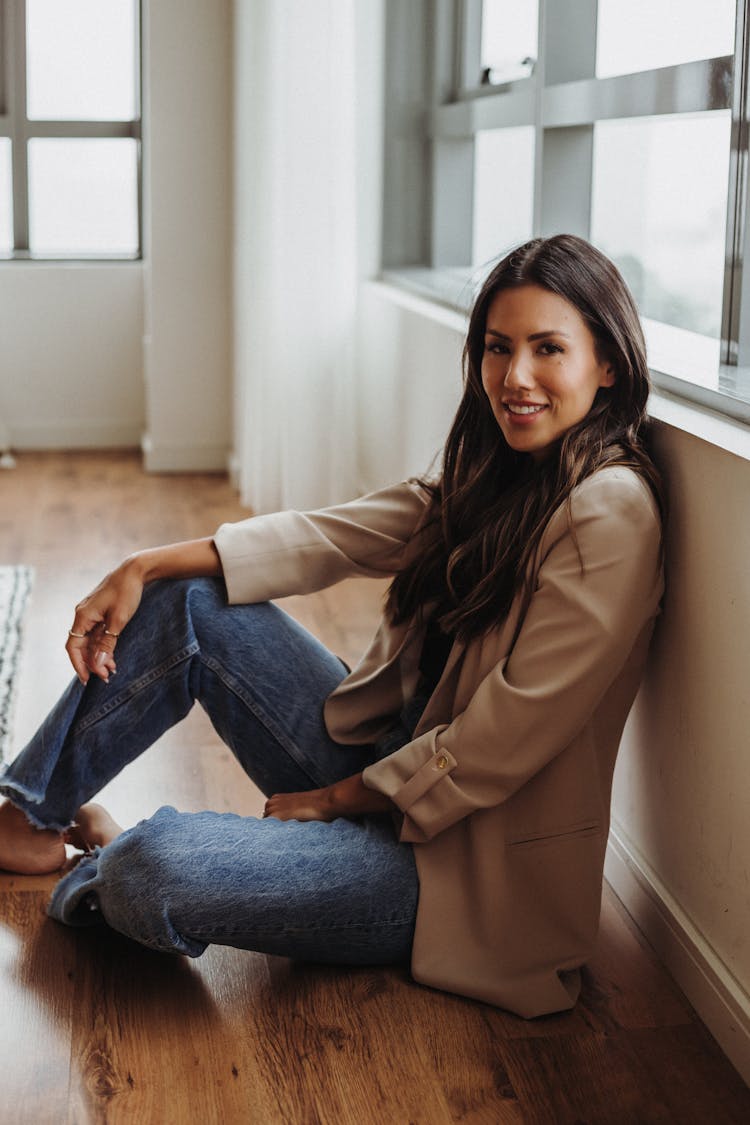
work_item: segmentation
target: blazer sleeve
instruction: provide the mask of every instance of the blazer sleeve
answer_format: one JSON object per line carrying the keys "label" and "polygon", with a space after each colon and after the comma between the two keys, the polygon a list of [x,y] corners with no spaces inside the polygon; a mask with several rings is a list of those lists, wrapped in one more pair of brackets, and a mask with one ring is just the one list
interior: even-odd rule
{"label": "blazer sleeve", "polygon": [[346,504],[310,512],[286,511],[222,525],[215,534],[214,541],[220,557],[230,603],[249,603],[316,591],[351,576],[383,577],[397,570],[427,508],[428,495],[417,482],[405,482],[376,492]]}
{"label": "blazer sleeve", "polygon": [[535,589],[511,654],[483,679],[466,709],[450,723],[423,733],[395,753],[366,768],[364,783],[388,795],[404,814],[401,839],[422,843],[477,809],[501,804],[575,738],[619,673],[645,624],[657,613],[661,591],[661,522],[647,486],[630,470],[606,470],[589,478],[571,495],[572,521],[562,507],[552,518],[542,539],[540,564]]}

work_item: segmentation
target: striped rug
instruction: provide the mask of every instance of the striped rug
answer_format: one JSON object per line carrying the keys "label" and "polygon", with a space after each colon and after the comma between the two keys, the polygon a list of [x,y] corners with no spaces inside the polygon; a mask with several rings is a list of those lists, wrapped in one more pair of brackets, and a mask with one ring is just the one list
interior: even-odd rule
{"label": "striped rug", "polygon": [[9,760],[13,754],[11,749],[13,712],[20,661],[23,617],[32,582],[33,569],[26,566],[0,566],[0,761]]}

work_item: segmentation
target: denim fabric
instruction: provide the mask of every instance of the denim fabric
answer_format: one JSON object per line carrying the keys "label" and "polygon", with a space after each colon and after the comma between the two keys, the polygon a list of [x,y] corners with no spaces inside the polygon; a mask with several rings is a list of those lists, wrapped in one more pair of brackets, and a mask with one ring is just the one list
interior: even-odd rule
{"label": "denim fabric", "polygon": [[[345,747],[332,742],[323,722],[323,702],[346,674],[342,662],[274,605],[228,606],[220,579],[155,582],[146,588],[140,608],[121,636],[116,653],[118,672],[108,685],[93,677],[85,688],[75,679],[27,747],[0,776],[0,788],[36,825],[61,829],[71,823],[77,809],[199,701],[250,777],[265,794],[322,787],[360,771],[375,758],[373,747]],[[342,963],[385,963],[410,957],[419,885],[411,846],[399,843],[388,815],[322,822],[283,822],[207,812],[186,815],[167,807],[86,858],[57,885],[49,908],[52,916],[71,925],[103,920],[148,947],[197,955],[211,942],[315,960]]]}

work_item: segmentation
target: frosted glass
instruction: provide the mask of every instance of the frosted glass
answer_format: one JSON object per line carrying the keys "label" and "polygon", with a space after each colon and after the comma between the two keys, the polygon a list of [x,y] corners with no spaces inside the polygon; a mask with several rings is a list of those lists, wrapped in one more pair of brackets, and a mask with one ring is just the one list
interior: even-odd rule
{"label": "frosted glass", "polygon": [[137,144],[131,139],[34,139],[29,142],[29,200],[30,250],[35,256],[87,255],[136,255],[138,250],[137,189]]}
{"label": "frosted glass", "polygon": [[531,67],[522,63],[525,58],[536,59],[538,50],[538,0],[483,0],[482,14],[481,61],[482,69],[490,68],[494,82],[509,81],[526,76],[530,73]]}
{"label": "frosted glass", "polygon": [[12,186],[11,141],[6,138],[0,138],[0,256],[9,256],[13,249],[13,221]]}
{"label": "frosted glass", "polygon": [[27,93],[29,118],[47,120],[130,120],[136,116],[136,0],[27,0]]}
{"label": "frosted glass", "polygon": [[616,261],[632,289],[642,315],[704,335],[718,337],[721,329],[731,118],[729,111],[671,117],[632,119],[598,123],[595,127],[591,239]]}
{"label": "frosted glass", "polygon": [[533,219],[535,136],[533,126],[519,126],[501,129],[480,131],[475,136],[474,224],[472,265],[478,266],[486,263],[504,251],[532,237]]}
{"label": "frosted glass", "polygon": [[734,54],[735,0],[598,0],[596,73],[598,78],[662,67],[700,59]]}

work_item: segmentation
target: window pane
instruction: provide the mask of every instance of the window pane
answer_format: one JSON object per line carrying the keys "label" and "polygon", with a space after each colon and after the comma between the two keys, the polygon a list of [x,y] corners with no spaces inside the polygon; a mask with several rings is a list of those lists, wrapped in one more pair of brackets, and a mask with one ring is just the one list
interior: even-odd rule
{"label": "window pane", "polygon": [[27,0],[27,82],[29,118],[48,120],[130,120],[136,116],[136,43],[135,0]]}
{"label": "window pane", "polygon": [[596,75],[602,77],[634,72],[734,53],[735,0],[613,0],[598,0]]}
{"label": "window pane", "polygon": [[533,63],[527,60],[536,60],[537,54],[538,20],[538,0],[483,0],[482,13],[481,66],[483,71],[490,71],[489,80],[495,84],[528,76],[533,68]]}
{"label": "window pane", "polygon": [[535,135],[532,125],[477,132],[475,139],[473,266],[479,266],[494,258],[501,252],[532,237],[533,219]]}
{"label": "window pane", "polygon": [[13,221],[12,188],[11,141],[6,138],[0,138],[0,256],[7,257],[13,252]]}
{"label": "window pane", "polygon": [[29,142],[29,195],[30,251],[37,256],[124,254],[136,255],[138,251],[137,194],[137,144],[131,139],[34,139]]}
{"label": "window pane", "polygon": [[666,118],[642,118],[598,123],[595,127],[592,214],[592,240],[615,260],[632,289],[642,315],[705,336],[720,338],[723,285],[731,118],[730,110]]}

